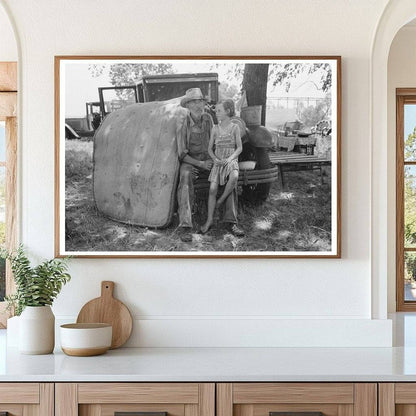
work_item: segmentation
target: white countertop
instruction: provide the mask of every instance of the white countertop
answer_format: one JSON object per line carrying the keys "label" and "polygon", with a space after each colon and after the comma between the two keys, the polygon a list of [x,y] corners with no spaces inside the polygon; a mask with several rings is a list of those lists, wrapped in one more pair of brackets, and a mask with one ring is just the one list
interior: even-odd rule
{"label": "white countertop", "polygon": [[23,355],[18,353],[17,348],[6,348],[6,330],[0,330],[0,381],[47,382],[184,382],[226,382],[249,381],[253,382],[352,381],[386,382],[391,381],[416,381],[416,335],[416,314],[394,314],[395,347],[391,348],[122,348],[109,351],[104,355],[93,357],[71,357],[64,354],[57,345],[54,354],[44,355]]}
{"label": "white countertop", "polygon": [[75,382],[79,381],[150,382],[194,381],[203,382],[246,381],[408,381],[416,381],[416,347],[379,348],[121,348],[96,357],[69,357],[57,348],[54,354],[44,355],[20,355],[15,348],[6,349],[5,331],[0,331],[0,381]]}

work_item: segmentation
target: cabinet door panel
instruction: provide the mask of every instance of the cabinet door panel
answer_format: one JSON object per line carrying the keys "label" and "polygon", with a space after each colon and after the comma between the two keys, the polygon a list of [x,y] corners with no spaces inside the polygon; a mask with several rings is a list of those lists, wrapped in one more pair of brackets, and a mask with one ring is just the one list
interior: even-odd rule
{"label": "cabinet door panel", "polygon": [[217,416],[269,416],[271,412],[292,412],[294,416],[298,413],[313,412],[320,412],[325,416],[377,416],[377,385],[372,383],[240,383],[218,383],[217,388]]}
{"label": "cabinet door panel", "polygon": [[[101,416],[114,416],[114,412],[166,412],[168,416],[185,416],[184,405],[166,405],[136,404],[120,404],[107,404],[85,405],[80,405],[80,416],[90,416],[91,412]],[[90,408],[96,409],[93,412],[90,410]]]}
{"label": "cabinet door panel", "polygon": [[338,408],[338,416],[354,416],[354,405],[339,405]]}
{"label": "cabinet door panel", "polygon": [[77,384],[69,383],[57,383],[55,386],[55,416],[72,416],[78,414],[78,407],[77,394],[78,388]]}
{"label": "cabinet door panel", "polygon": [[168,416],[215,416],[215,383],[79,383],[75,384],[67,383],[57,384],[55,391],[55,416],[112,416],[117,412],[166,412]]}
{"label": "cabinet door panel", "polygon": [[100,416],[114,416],[115,412],[167,412],[167,416],[184,416],[184,405],[167,405],[162,407],[154,405],[126,404],[106,404],[104,405],[99,405],[101,411]]}
{"label": "cabinet door panel", "polygon": [[40,399],[39,388],[39,383],[0,383],[0,403],[21,403],[30,404],[28,403],[38,404]]}
{"label": "cabinet door panel", "polygon": [[101,405],[80,405],[79,408],[79,416],[102,416],[102,409]]}
{"label": "cabinet door panel", "polygon": [[377,384],[373,383],[355,383],[354,386],[354,416],[377,416]]}
{"label": "cabinet door panel", "polygon": [[339,410],[339,404],[262,404],[260,405],[235,405],[234,416],[269,416],[269,412],[288,412],[292,413],[297,412],[322,412],[326,416],[338,416]]}
{"label": "cabinet door panel", "polygon": [[220,383],[216,385],[216,402],[217,416],[232,416],[233,414],[233,383]]}
{"label": "cabinet door panel", "polygon": [[39,407],[38,406],[30,405],[23,405],[23,416],[42,416],[39,411]]}
{"label": "cabinet door panel", "polygon": [[199,383],[199,395],[198,400],[199,406],[200,416],[215,416],[215,383]]}
{"label": "cabinet door panel", "polygon": [[298,402],[311,403],[354,403],[353,384],[343,383],[292,383],[248,383],[246,384],[234,384],[233,394],[234,403],[294,403]]}
{"label": "cabinet door panel", "polygon": [[184,407],[184,412],[185,416],[199,416],[199,405],[195,404],[186,404]]}
{"label": "cabinet door panel", "polygon": [[398,404],[409,404],[416,403],[416,383],[396,383],[395,386],[395,403]]}
{"label": "cabinet door panel", "polygon": [[379,401],[379,415],[388,416],[394,416],[395,412],[395,383],[380,383],[378,391],[379,391],[378,399]]}
{"label": "cabinet door panel", "polygon": [[51,383],[0,383],[0,412],[7,412],[8,416],[54,416],[54,385]]}
{"label": "cabinet door panel", "polygon": [[416,405],[402,404],[400,404],[395,406],[395,412],[396,416],[416,416]]}
{"label": "cabinet door panel", "polygon": [[379,383],[379,416],[416,416],[416,383]]}
{"label": "cabinet door panel", "polygon": [[23,405],[13,404],[0,404],[0,413],[3,412],[8,412],[8,415],[11,416],[24,416],[23,411]]}
{"label": "cabinet door panel", "polygon": [[78,386],[78,402],[81,403],[199,403],[199,388],[197,383],[174,383],[160,384],[156,383],[152,384],[142,383],[111,383],[107,384],[89,383],[80,383]]}

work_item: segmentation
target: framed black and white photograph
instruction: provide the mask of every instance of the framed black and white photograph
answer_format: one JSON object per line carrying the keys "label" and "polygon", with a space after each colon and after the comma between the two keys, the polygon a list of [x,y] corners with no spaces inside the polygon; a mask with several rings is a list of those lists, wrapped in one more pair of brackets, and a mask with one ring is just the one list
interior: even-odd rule
{"label": "framed black and white photograph", "polygon": [[235,57],[180,56],[174,57],[133,57],[57,56],[55,60],[55,236],[55,256],[100,257],[274,257],[337,258],[341,256],[340,180],[341,151],[341,58],[336,56]]}

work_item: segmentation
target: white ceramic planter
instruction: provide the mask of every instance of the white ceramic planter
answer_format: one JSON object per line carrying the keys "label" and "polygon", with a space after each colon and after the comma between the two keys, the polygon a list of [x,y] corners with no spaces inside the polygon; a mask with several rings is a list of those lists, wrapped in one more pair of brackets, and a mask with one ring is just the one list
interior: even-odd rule
{"label": "white ceramic planter", "polygon": [[50,306],[34,306],[36,307],[27,306],[20,316],[19,323],[19,352],[23,354],[48,354],[53,352],[55,339],[54,333],[55,325],[55,318]]}

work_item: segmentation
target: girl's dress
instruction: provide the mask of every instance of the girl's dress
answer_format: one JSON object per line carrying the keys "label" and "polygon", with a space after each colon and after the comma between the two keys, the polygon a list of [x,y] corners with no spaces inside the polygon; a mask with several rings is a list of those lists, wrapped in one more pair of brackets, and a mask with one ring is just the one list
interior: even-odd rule
{"label": "girl's dress", "polygon": [[[236,130],[240,129],[236,124],[232,123],[226,132],[222,131],[218,125],[213,127],[215,136],[214,142],[215,148],[215,154],[220,160],[225,159],[234,153],[236,146]],[[225,185],[231,172],[239,169],[237,159],[233,159],[232,162],[225,166],[218,165],[214,164],[211,170],[208,180],[211,182],[216,182],[220,185]]]}

